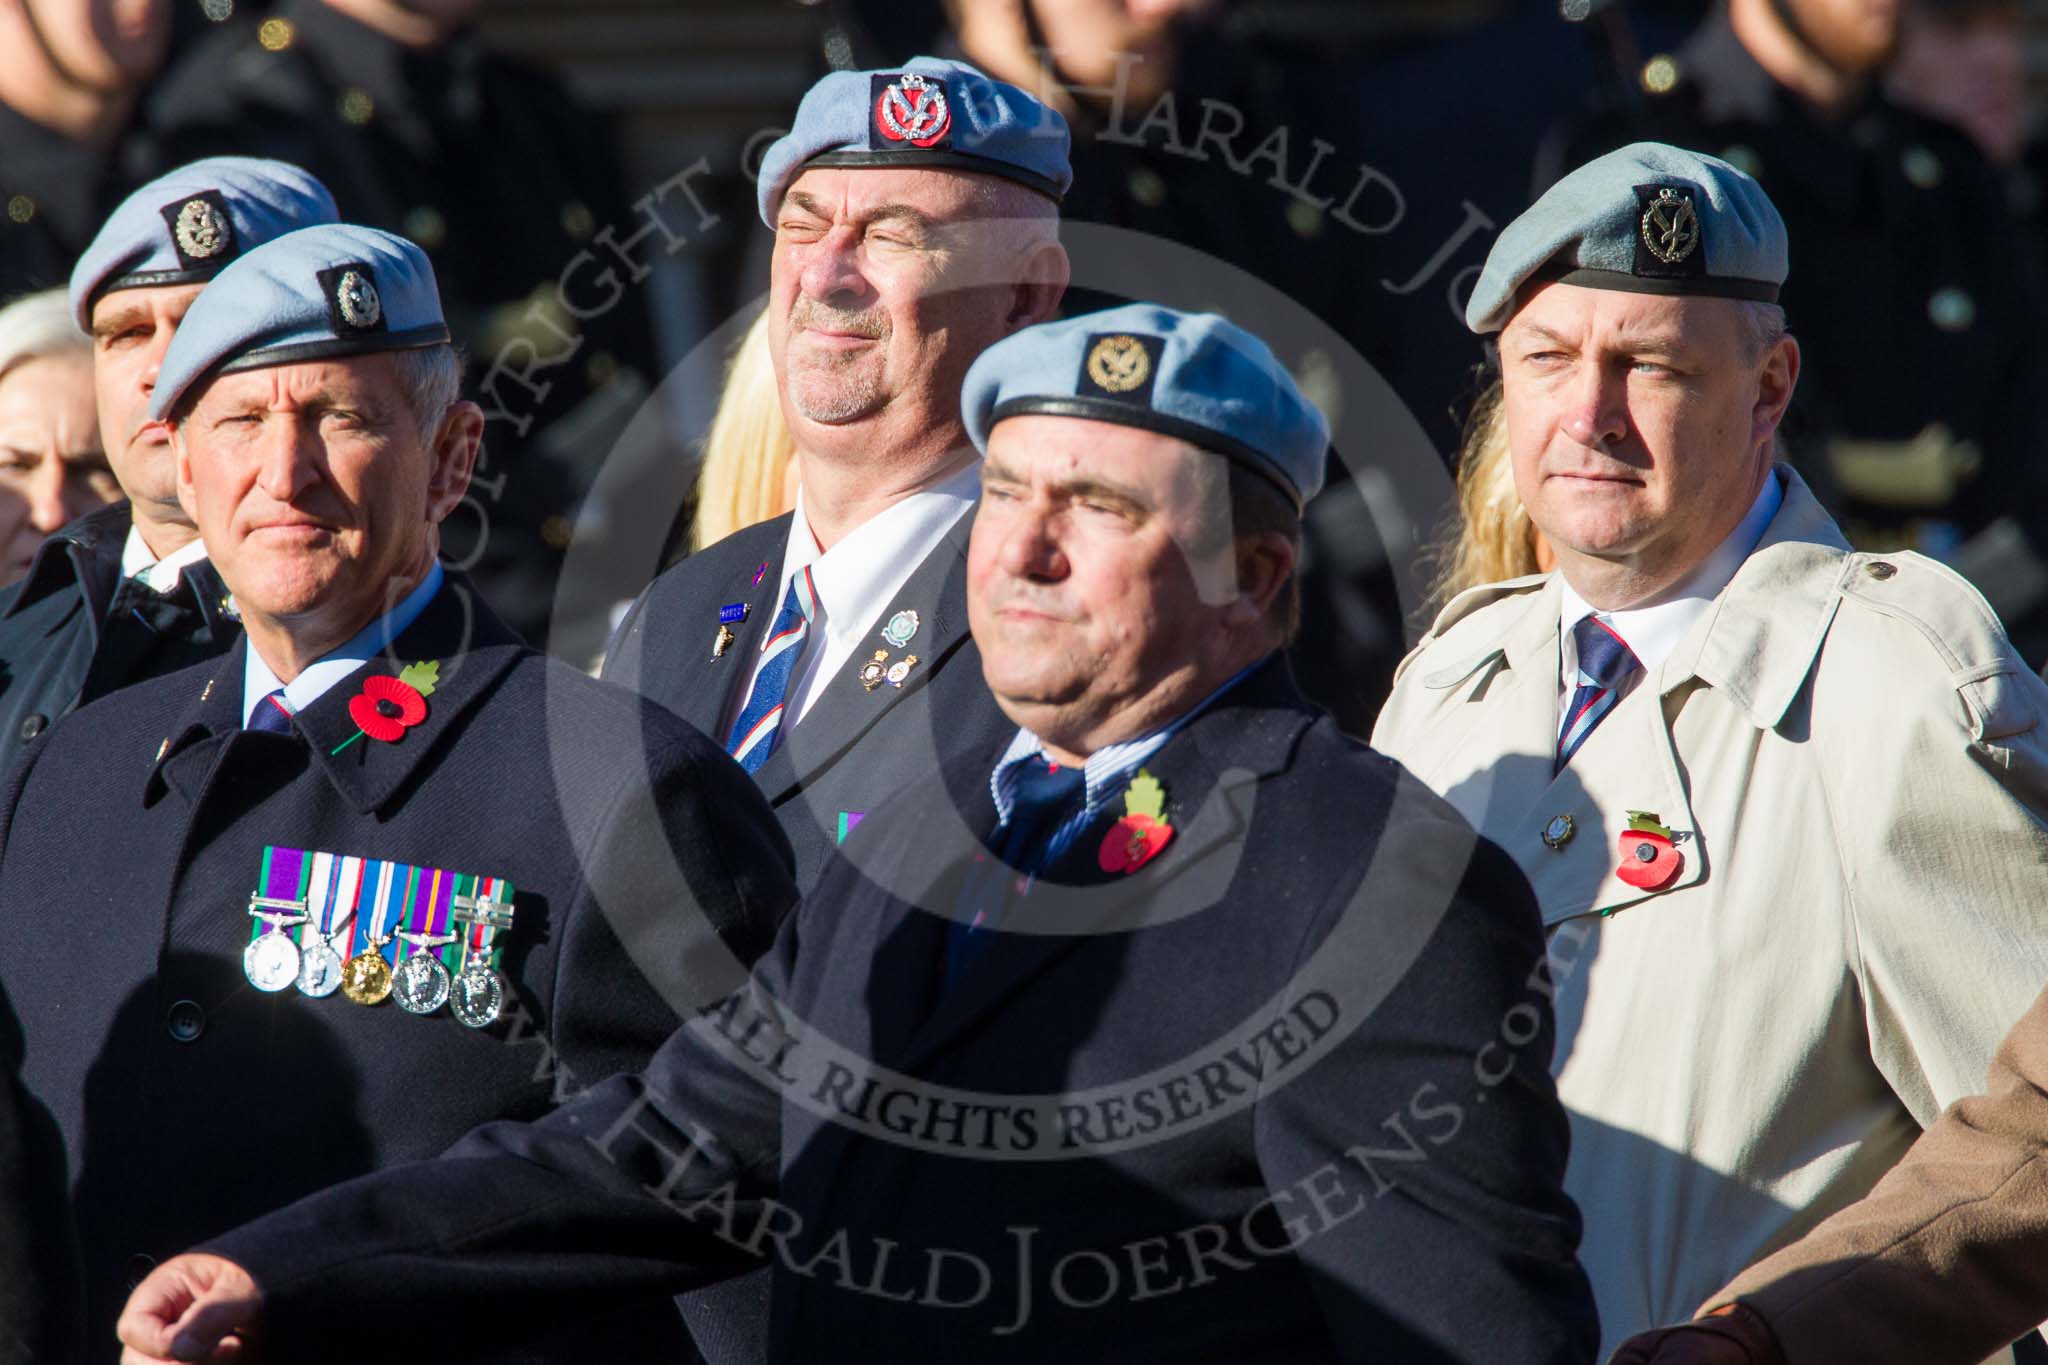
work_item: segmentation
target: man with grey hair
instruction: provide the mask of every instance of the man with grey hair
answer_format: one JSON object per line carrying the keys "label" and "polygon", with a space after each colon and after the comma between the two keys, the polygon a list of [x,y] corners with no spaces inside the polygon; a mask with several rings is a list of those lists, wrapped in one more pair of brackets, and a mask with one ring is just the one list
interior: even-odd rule
{"label": "man with grey hair", "polygon": [[980,475],[960,418],[959,389],[968,367],[990,343],[1051,317],[1067,284],[1070,265],[1058,239],[1058,200],[1070,182],[1066,123],[1033,96],[960,63],[919,57],[900,69],[834,73],[817,82],[761,165],[759,210],[776,234],[769,297],[769,346],[801,482],[794,512],[729,537],[661,575],[636,601],[611,642],[603,676],[641,691],[721,741],[767,794],[797,853],[799,885],[808,887],[845,835],[892,792],[934,773],[944,752],[1001,733],[1005,724],[982,684],[964,610],[963,557]]}
{"label": "man with grey hair", "polygon": [[1647,142],[1606,155],[1567,176],[1500,236],[1468,307],[1469,326],[1498,338],[1505,420],[1517,493],[1557,555],[1557,571],[1472,589],[1451,600],[1403,667],[1373,739],[1508,851],[1534,885],[1551,939],[1545,989],[1558,1009],[1557,1085],[1573,1124],[1567,1188],[1586,1218],[1582,1251],[1608,1342],[1690,1313],[1741,1268],[1866,1191],[1950,1101],[1979,1090],[1997,1043],[2048,977],[2039,907],[2048,843],[2048,693],[1970,584],[1928,558],[1854,553],[1798,476],[1775,462],[1776,435],[1801,367],[1775,302],[1789,263],[1784,222],[1756,182],[1724,161]]}
{"label": "man with grey hair", "polygon": [[[174,451],[176,490],[246,626],[227,653],[101,699],[54,725],[0,797],[0,904],[0,977],[19,1027],[6,1051],[65,1144],[91,1341],[106,1354],[128,1284],[154,1260],[336,1180],[435,1152],[482,1120],[536,1115],[561,1096],[643,1063],[684,1013],[737,985],[794,898],[788,846],[750,781],[714,744],[656,707],[545,660],[504,627],[463,576],[438,564],[439,527],[469,485],[484,419],[454,395],[459,374],[430,265],[415,244],[372,229],[330,224],[283,235],[243,256],[205,287],[164,357],[151,402]],[[564,1341],[534,1340],[530,1359],[691,1359],[683,1324],[665,1296],[646,1295]]]}

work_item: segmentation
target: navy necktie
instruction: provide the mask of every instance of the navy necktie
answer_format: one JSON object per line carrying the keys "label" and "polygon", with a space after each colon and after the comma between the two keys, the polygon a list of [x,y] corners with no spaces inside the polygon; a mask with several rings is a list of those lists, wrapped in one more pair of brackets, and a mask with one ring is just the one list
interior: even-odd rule
{"label": "navy necktie", "polygon": [[728,753],[751,774],[760,771],[777,745],[783,728],[786,695],[816,612],[816,593],[808,565],[792,578],[781,608],[770,629],[746,697],[730,730],[726,746]]}
{"label": "navy necktie", "polygon": [[1042,753],[1025,760],[1013,790],[1010,814],[1000,830],[999,858],[970,872],[966,885],[968,893],[949,928],[945,981],[949,987],[990,938],[1013,876],[1034,877],[1042,872],[1051,852],[1052,840],[1066,814],[1085,792],[1085,768],[1051,764]]}
{"label": "navy necktie", "polygon": [[1578,657],[1578,682],[1560,728],[1554,772],[1560,771],[1615,705],[1626,683],[1642,665],[1627,644],[1605,623],[1592,614],[1582,618],[1572,630]]}
{"label": "navy necktie", "polygon": [[290,714],[283,705],[284,688],[277,688],[257,704],[246,726],[248,730],[287,736],[296,736],[297,732]]}

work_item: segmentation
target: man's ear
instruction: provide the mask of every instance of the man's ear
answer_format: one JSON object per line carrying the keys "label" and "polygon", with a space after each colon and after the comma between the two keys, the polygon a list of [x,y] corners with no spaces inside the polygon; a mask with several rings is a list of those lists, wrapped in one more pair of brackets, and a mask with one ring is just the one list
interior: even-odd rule
{"label": "man's ear", "polygon": [[1797,340],[1788,334],[1776,342],[1764,358],[1759,372],[1757,401],[1753,414],[1752,439],[1767,439],[1774,435],[1789,408],[1801,369],[1801,353]]}
{"label": "man's ear", "polygon": [[460,400],[450,406],[433,437],[430,452],[432,463],[428,493],[428,511],[430,522],[437,525],[451,515],[467,493],[479,458],[485,419],[480,407],[472,401]]}
{"label": "man's ear", "polygon": [[1071,277],[1071,262],[1063,246],[1056,242],[1043,242],[1032,249],[1023,260],[1016,282],[1012,286],[1011,307],[1004,321],[1008,331],[1013,332],[1054,318]]}
{"label": "man's ear", "polygon": [[1289,537],[1275,532],[1266,532],[1238,539],[1235,548],[1238,594],[1224,609],[1223,624],[1235,629],[1249,628],[1265,616],[1296,568],[1298,557],[1297,547]]}

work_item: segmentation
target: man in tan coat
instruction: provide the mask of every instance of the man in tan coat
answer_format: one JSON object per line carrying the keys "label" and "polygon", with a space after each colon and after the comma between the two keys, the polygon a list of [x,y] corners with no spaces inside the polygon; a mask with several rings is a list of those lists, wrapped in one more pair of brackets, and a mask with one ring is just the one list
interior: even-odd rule
{"label": "man in tan coat", "polygon": [[1549,979],[1560,1026],[1555,1068],[1574,1131],[1567,1187],[1586,1217],[1583,1250],[1608,1342],[1687,1316],[1732,1275],[1867,1191],[1950,1101],[1981,1089],[1994,1046],[2048,977],[2048,941],[2038,911],[2048,879],[2048,687],[2021,662],[1978,593],[1936,562],[1854,553],[1796,474],[1773,465],[1774,440],[1801,366],[1774,299],[1789,257],[1782,222],[1757,184],[1722,161],[1640,143],[1574,171],[1500,235],[1467,312],[1475,332],[1499,332],[1505,414],[1519,495],[1559,557],[1557,572],[1469,590],[1449,603],[1404,665],[1373,737],[1514,857],[1536,889],[1550,935]]}
{"label": "man in tan coat", "polygon": [[2043,993],[2002,1045],[1992,1065],[1989,1092],[1954,1104],[1864,1199],[1837,1213],[1801,1240],[1754,1265],[1712,1299],[1709,1314],[1696,1323],[1643,1335],[1621,1346],[1613,1365],[1818,1365],[1853,1360],[1859,1365],[1968,1365],[2048,1316],[2048,992]]}

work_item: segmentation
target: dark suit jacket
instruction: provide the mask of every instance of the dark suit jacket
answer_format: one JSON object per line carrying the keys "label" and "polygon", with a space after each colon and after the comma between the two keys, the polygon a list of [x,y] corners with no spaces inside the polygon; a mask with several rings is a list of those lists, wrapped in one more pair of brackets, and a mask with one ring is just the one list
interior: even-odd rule
{"label": "dark suit jacket", "polygon": [[220,654],[241,636],[240,622],[225,613],[226,591],[209,562],[201,561],[184,570],[179,588],[170,598],[148,602],[146,614],[126,611],[113,620],[108,613],[121,579],[121,555],[132,522],[128,503],[91,511],[45,540],[27,574],[0,603],[0,774],[4,772],[65,713],[123,686],[180,669]]}
{"label": "dark suit jacket", "polygon": [[[18,773],[0,805],[0,976],[20,1021],[6,1045],[66,1144],[93,1342],[105,1348],[132,1278],[150,1262],[337,1180],[434,1153],[483,1120],[540,1115],[558,1095],[642,1065],[684,1012],[735,989],[794,898],[787,845],[744,773],[714,746],[666,713],[536,655],[501,625],[460,576],[454,575],[389,650],[297,715],[308,742],[241,728],[245,642],[215,661],[125,690],[63,720]],[[265,844],[361,855],[510,880],[516,917],[505,941],[506,1016],[486,1031],[464,1028],[444,1008],[432,1016],[252,988],[241,964]],[[364,679],[424,659],[441,664],[425,720],[391,744],[358,737],[347,707]],[[672,1308],[649,1298],[608,1321],[620,1349],[681,1340]],[[620,780],[645,767],[650,785]]]}
{"label": "dark suit jacket", "polygon": [[[918,611],[920,630],[906,648],[891,650],[891,660],[914,653],[919,659],[902,686],[863,687],[857,673],[873,651],[862,646],[755,776],[796,851],[798,886],[809,890],[837,846],[843,815],[863,818],[898,788],[935,780],[945,758],[1007,740],[1016,730],[988,693],[968,626],[965,591],[965,557],[973,516],[965,515],[865,632],[875,649],[886,647],[878,632],[899,608]],[[666,707],[722,744],[732,695],[748,681],[755,656],[780,607],[779,573],[793,514],[787,514],[705,547],[658,577],[640,596],[615,633],[602,674]],[[745,602],[749,614],[722,657],[712,657],[722,605]]]}
{"label": "dark suit jacket", "polygon": [[1151,864],[1114,877],[1098,861],[1117,803],[1003,913],[1005,928],[947,991],[936,980],[949,919],[970,879],[988,876],[989,753],[959,765],[946,791],[913,789],[859,830],[779,937],[748,992],[678,1031],[642,1076],[615,1078],[536,1124],[486,1127],[442,1159],[352,1183],[221,1238],[209,1248],[250,1268],[266,1292],[271,1348],[292,1361],[342,1356],[363,1344],[351,1324],[404,1317],[454,1332],[503,1331],[636,1286],[698,1283],[765,1255],[775,1261],[775,1361],[1457,1362],[1589,1362],[1598,1322],[1576,1259],[1577,1214],[1561,1190],[1568,1131],[1547,1071],[1552,1044],[1534,900],[1510,861],[1384,758],[1341,736],[1271,663],[1229,692],[1147,762],[1177,836]]}

